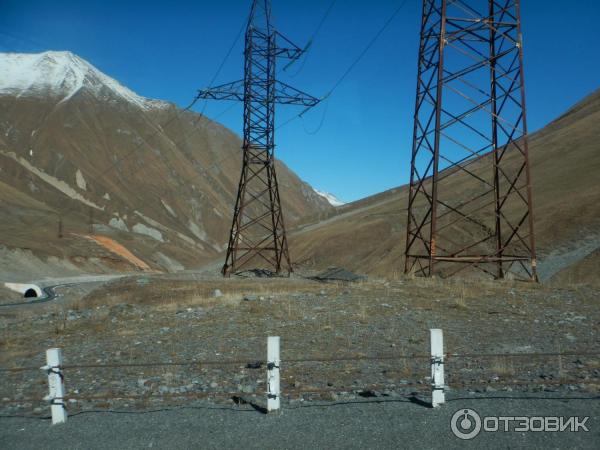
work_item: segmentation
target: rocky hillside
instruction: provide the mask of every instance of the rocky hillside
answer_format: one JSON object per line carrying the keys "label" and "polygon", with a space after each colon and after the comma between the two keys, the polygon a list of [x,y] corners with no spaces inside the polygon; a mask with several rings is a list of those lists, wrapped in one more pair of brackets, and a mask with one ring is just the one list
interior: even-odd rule
{"label": "rocky hillside", "polygon": [[[197,266],[222,251],[226,243],[241,165],[241,143],[239,137],[224,127],[195,113],[184,111],[169,103],[140,97],[77,56],[67,52],[47,52],[39,54],[0,54],[0,237],[0,258],[2,266],[17,273],[27,269],[33,274],[84,270],[172,270]],[[287,222],[291,226],[304,218],[333,209],[328,202],[280,162],[278,176],[280,181]]]}
{"label": "rocky hillside", "polygon": [[[550,124],[531,136],[530,147],[535,225],[538,254],[538,269],[541,278],[575,282],[600,280],[599,258],[600,240],[600,127],[600,91],[596,91]],[[334,216],[324,221],[304,226],[291,237],[291,250],[297,262],[316,268],[332,265],[341,265],[360,272],[388,276],[401,273],[404,266],[403,258],[406,235],[407,185],[337,208]],[[469,180],[457,173],[453,185],[456,193],[460,196]]]}

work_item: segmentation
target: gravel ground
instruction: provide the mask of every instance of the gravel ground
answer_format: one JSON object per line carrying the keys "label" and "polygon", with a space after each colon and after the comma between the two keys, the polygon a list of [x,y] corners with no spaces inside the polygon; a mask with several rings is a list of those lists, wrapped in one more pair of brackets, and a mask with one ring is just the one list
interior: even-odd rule
{"label": "gravel ground", "polygon": [[[307,445],[314,448],[357,447],[397,447],[416,435],[422,447],[461,445],[459,439],[449,439],[448,419],[456,409],[470,405],[474,400],[457,400],[438,412],[404,400],[429,389],[429,328],[443,328],[445,339],[448,396],[470,398],[483,395],[596,397],[600,388],[599,292],[595,287],[578,286],[566,288],[513,283],[453,282],[407,279],[325,284],[303,279],[222,279],[210,274],[146,275],[115,280],[91,289],[92,283],[62,290],[59,301],[32,306],[0,309],[0,367],[4,381],[0,385],[0,415],[32,418],[0,418],[0,448],[19,448],[17,440],[24,435],[23,448],[45,448],[48,436],[66,448],[135,448],[153,446],[161,448],[220,447],[293,448]],[[68,408],[73,417],[63,429],[70,442],[41,418],[48,414],[48,406],[41,400],[47,392],[46,376],[40,371],[46,349],[55,346],[63,349]],[[287,410],[281,417],[265,417],[256,411],[240,412],[249,405],[235,406],[237,396],[264,406],[265,394],[265,343],[268,335],[282,336],[282,388]],[[484,414],[573,414],[597,416],[595,401],[530,401],[478,400]],[[572,441],[555,434],[528,436],[506,433],[499,437],[480,436],[477,441],[490,446],[561,447]],[[322,408],[319,404],[326,401],[353,403]],[[592,429],[579,440],[599,435]],[[432,425],[446,433],[434,436]],[[365,400],[381,402],[376,404],[354,404]],[[164,413],[165,408],[184,408]]]}
{"label": "gravel ground", "polygon": [[[266,336],[277,335],[282,339],[282,389],[294,402],[324,400],[356,400],[366,397],[394,399],[429,388],[429,328],[443,328],[447,353],[516,354],[512,357],[449,357],[446,366],[446,381],[453,390],[477,393],[555,392],[560,394],[597,393],[600,387],[600,346],[597,333],[600,315],[597,305],[598,291],[591,288],[568,289],[512,284],[443,284],[417,280],[379,281],[339,285],[299,280],[199,280],[194,282],[143,276],[113,282],[86,295],[66,289],[60,302],[0,310],[0,369],[25,367],[31,370],[5,372],[0,387],[0,414],[45,415],[42,399],[47,392],[46,376],[37,369],[44,364],[44,350],[55,346],[63,349],[68,400],[71,412],[95,409],[147,409],[186,405],[199,399],[213,398],[216,405],[232,406],[231,396],[242,394],[263,402],[265,387],[265,366],[247,367],[248,362],[264,361]],[[568,356],[528,356],[537,352],[570,352]],[[202,364],[203,361],[240,361],[233,364]],[[346,357],[344,361],[315,361]],[[220,296],[213,296],[215,288],[222,291]],[[420,356],[401,359],[402,354]],[[381,360],[363,359],[376,356]]]}
{"label": "gravel ground", "polygon": [[[49,420],[14,418],[0,418],[0,448],[13,449],[135,449],[240,448],[279,449],[311,448],[320,449],[353,448],[367,449],[402,448],[558,448],[598,449],[600,442],[600,397],[581,397],[577,399],[538,398],[514,396],[510,398],[479,397],[471,398],[466,394],[449,400],[447,404],[435,410],[423,406],[417,401],[406,399],[382,402],[355,402],[347,404],[308,404],[276,414],[265,415],[252,409],[235,409],[209,406],[145,413],[92,412],[71,417],[65,425],[51,426]],[[452,434],[450,426],[452,414],[463,408],[470,408],[484,416],[570,416],[589,417],[586,423],[589,432],[482,432],[471,441],[463,441]]]}

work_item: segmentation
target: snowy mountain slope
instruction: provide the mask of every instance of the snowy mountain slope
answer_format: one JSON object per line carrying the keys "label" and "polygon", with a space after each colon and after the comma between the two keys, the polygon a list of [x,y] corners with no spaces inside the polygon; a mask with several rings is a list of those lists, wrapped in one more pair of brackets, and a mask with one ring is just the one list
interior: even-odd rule
{"label": "snowy mountain slope", "polygon": [[[76,261],[77,265],[88,264],[121,269],[127,261],[115,261],[114,252],[105,253],[89,247],[107,238],[122,246],[153,269],[170,270],[175,267],[196,267],[218,255],[227,243],[232,211],[236,196],[242,159],[240,138],[221,125],[191,111],[183,111],[173,104],[143,98],[102,73],[84,60],[68,52],[47,52],[40,54],[0,54],[0,237],[0,260],[4,244],[11,252],[26,248],[37,257]],[[276,161],[286,222],[291,227],[308,217],[334,209],[281,162]]]}
{"label": "snowy mountain slope", "polygon": [[339,199],[334,195],[333,194],[318,190],[313,188],[316,193],[320,196],[326,199],[329,203],[330,204],[335,207],[341,206],[346,204],[346,202],[344,202]]}
{"label": "snowy mountain slope", "polygon": [[68,100],[84,87],[91,92],[100,100],[107,100],[110,96],[122,99],[143,109],[148,109],[168,106],[167,102],[156,101],[147,99],[138,95],[115,80],[102,73],[90,64],[71,52],[48,51],[43,53],[35,54],[0,53],[0,95],[11,95],[19,97],[36,97],[53,95],[62,97],[62,101]]}

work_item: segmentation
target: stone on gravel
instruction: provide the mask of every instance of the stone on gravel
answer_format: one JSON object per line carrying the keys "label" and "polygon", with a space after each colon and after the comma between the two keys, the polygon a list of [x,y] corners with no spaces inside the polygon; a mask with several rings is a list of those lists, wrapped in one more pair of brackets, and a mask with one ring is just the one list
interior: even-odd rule
{"label": "stone on gravel", "polygon": [[219,289],[215,289],[212,294],[213,298],[218,298],[223,296],[223,294],[221,290]]}
{"label": "stone on gravel", "polygon": [[235,274],[239,276],[249,278],[247,277],[266,278],[272,278],[277,276],[278,275],[274,272],[266,269],[249,269]]}
{"label": "stone on gravel", "polygon": [[249,362],[246,366],[246,368],[251,369],[260,369],[262,366],[262,362],[260,361],[256,361],[254,362]]}
{"label": "stone on gravel", "polygon": [[342,268],[332,267],[317,275],[313,278],[320,281],[347,281],[351,282],[365,280],[368,278],[364,275],[359,275]]}
{"label": "stone on gravel", "polygon": [[255,391],[255,387],[251,385],[245,385],[241,386],[241,392],[246,393],[252,393]]}
{"label": "stone on gravel", "polygon": [[367,398],[371,398],[376,397],[378,396],[376,392],[372,390],[361,390],[363,391],[359,391],[358,394],[360,397]]}

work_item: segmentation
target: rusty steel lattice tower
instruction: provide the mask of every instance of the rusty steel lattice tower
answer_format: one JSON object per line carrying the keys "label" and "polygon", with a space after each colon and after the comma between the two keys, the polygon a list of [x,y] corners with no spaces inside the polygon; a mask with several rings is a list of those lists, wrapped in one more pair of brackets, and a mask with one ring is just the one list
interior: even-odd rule
{"label": "rusty steel lattice tower", "polygon": [[[317,105],[319,100],[276,79],[276,62],[278,58],[298,59],[304,52],[273,28],[271,20],[271,0],[253,0],[245,36],[245,52],[244,79],[199,91],[198,98],[244,101],[243,150],[243,164],[225,263],[221,272],[226,276],[249,264],[266,264],[278,274],[283,268],[292,271],[275,168],[274,150],[275,116],[275,103],[301,105],[307,108]],[[284,41],[284,46],[280,47],[276,41]]]}
{"label": "rusty steel lattice tower", "polygon": [[519,0],[424,0],[423,4],[408,209],[408,220],[404,272],[424,276],[448,277],[464,270],[475,271],[492,277],[537,280],[524,88],[522,43]]}

